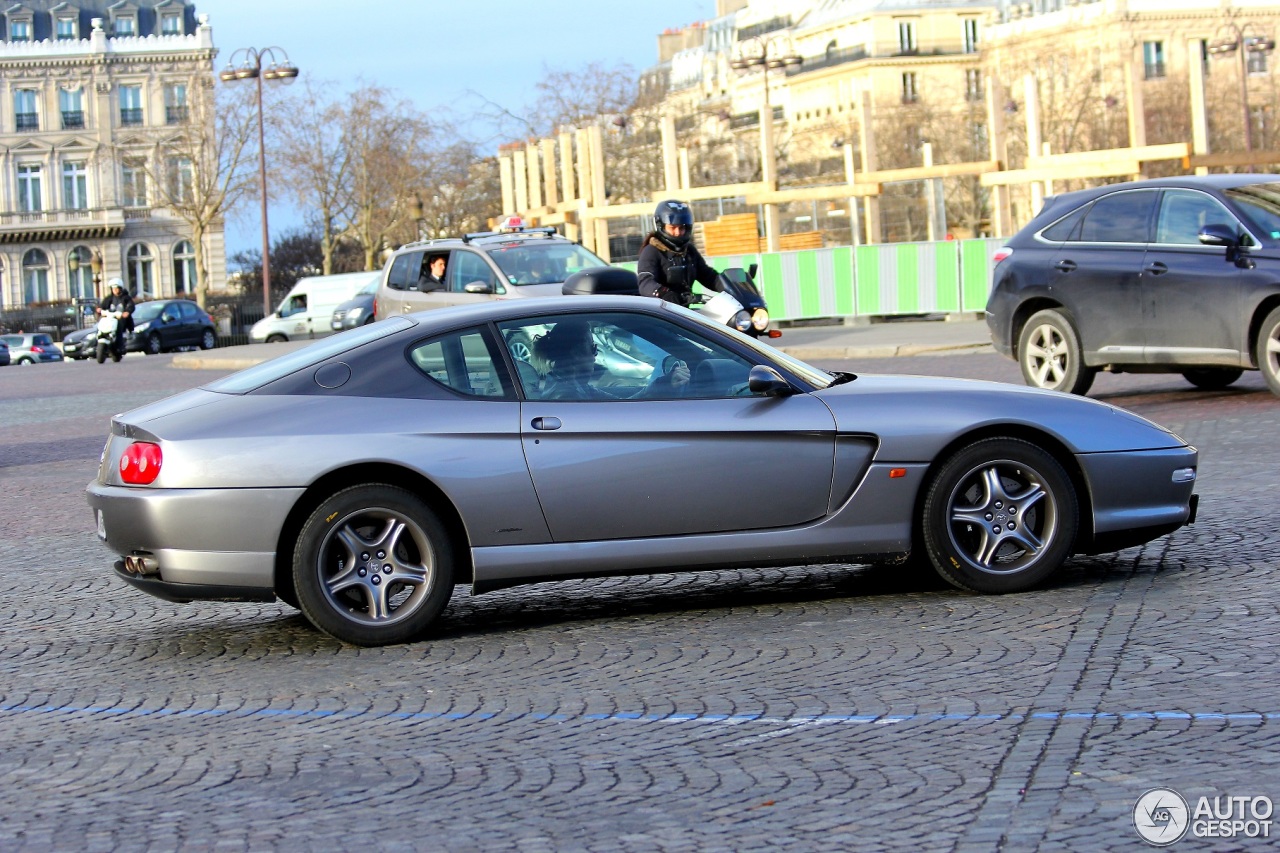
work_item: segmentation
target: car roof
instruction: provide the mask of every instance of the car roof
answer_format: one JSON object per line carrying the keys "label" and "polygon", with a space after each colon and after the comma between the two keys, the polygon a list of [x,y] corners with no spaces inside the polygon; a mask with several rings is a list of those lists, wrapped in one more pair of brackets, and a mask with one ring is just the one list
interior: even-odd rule
{"label": "car roof", "polygon": [[633,296],[575,296],[571,298],[553,296],[508,300],[500,300],[469,305],[427,310],[407,315],[426,330],[453,328],[471,323],[477,324],[547,314],[612,311],[623,310],[654,312],[669,305],[656,298]]}
{"label": "car roof", "polygon": [[457,237],[440,238],[408,243],[396,250],[396,255],[407,251],[460,248],[464,246],[483,249],[497,245],[518,242],[572,243],[568,239],[550,227],[543,229],[529,229],[518,231],[496,232],[480,232]]}
{"label": "car roof", "polygon": [[1115,191],[1154,188],[1209,188],[1221,190],[1262,183],[1280,183],[1280,175],[1256,173],[1244,173],[1242,174],[1215,174],[1178,176],[1108,184],[1047,197],[1045,200],[1047,209],[1050,201],[1057,203],[1063,201],[1082,201]]}

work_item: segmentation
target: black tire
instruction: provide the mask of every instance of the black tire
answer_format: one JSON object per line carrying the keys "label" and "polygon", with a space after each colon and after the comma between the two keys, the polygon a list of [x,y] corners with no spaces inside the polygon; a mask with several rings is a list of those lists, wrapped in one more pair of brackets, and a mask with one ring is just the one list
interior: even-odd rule
{"label": "black tire", "polygon": [[113,349],[111,352],[111,356],[113,363],[119,363],[123,357],[123,353],[117,350]]}
{"label": "black tire", "polygon": [[105,363],[108,353],[109,345],[105,342],[99,341],[96,345],[96,359],[99,364]]}
{"label": "black tire", "polygon": [[1271,392],[1280,397],[1280,306],[1268,314],[1260,329],[1255,353],[1258,366]]}
{"label": "black tire", "polygon": [[1221,390],[1227,388],[1242,376],[1244,370],[1237,368],[1197,368],[1182,371],[1182,376],[1193,385],[1204,390]]}
{"label": "black tire", "polygon": [[285,342],[288,340],[287,337],[281,334],[272,334],[267,337],[266,343],[274,343]]}
{"label": "black tire", "polygon": [[1084,366],[1079,338],[1070,322],[1058,310],[1046,309],[1032,315],[1022,329],[1018,347],[1018,361],[1026,384],[1036,387],[1082,395],[1091,387],[1097,369]]}
{"label": "black tire", "polygon": [[27,366],[31,365],[35,363],[33,359],[27,358],[19,358],[16,363],[19,366]]}
{"label": "black tire", "polygon": [[146,339],[145,351],[147,355],[151,355],[160,354],[163,350],[161,339],[157,333],[153,332]]}
{"label": "black tire", "polygon": [[310,516],[299,534],[293,557],[294,584],[301,610],[310,622],[328,635],[356,645],[377,646],[409,641],[423,634],[437,618],[453,591],[453,555],[445,527],[426,503],[405,489],[383,484],[348,487],[325,500]]}
{"label": "black tire", "polygon": [[989,437],[961,449],[944,462],[928,487],[921,517],[921,534],[929,557],[938,573],[953,586],[977,592],[998,594],[1021,591],[1037,585],[1056,572],[1072,552],[1079,522],[1079,506],[1072,482],[1060,464],[1049,453],[1022,439]]}
{"label": "black tire", "polygon": [[517,332],[508,339],[507,344],[510,351],[514,359],[527,363],[531,363],[532,353],[532,341],[526,333],[522,332]]}
{"label": "black tire", "polygon": [[205,350],[213,349],[216,345],[216,336],[213,330],[206,328],[202,334],[200,344],[200,349]]}

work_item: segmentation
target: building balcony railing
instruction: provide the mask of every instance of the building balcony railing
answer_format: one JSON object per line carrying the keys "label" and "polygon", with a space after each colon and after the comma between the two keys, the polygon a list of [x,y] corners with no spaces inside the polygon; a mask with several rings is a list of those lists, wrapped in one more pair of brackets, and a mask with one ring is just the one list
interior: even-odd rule
{"label": "building balcony railing", "polygon": [[120,236],[123,231],[125,216],[119,208],[95,208],[91,209],[63,209],[22,212],[0,212],[0,243],[18,243],[40,241],[107,238]]}
{"label": "building balcony railing", "polygon": [[61,112],[62,126],[65,129],[83,129],[85,125],[84,114],[83,110],[69,111],[65,110]]}
{"label": "building balcony railing", "polygon": [[822,55],[813,57],[804,57],[803,64],[786,67],[786,75],[790,76],[840,65],[846,63],[865,59],[869,56],[864,46],[829,51]]}
{"label": "building balcony railing", "polygon": [[137,126],[143,124],[143,112],[142,108],[121,108],[120,113],[121,126]]}
{"label": "building balcony railing", "polygon": [[[750,127],[758,126],[760,122],[760,111],[752,111],[731,116],[730,121],[730,130],[737,130]],[[784,120],[785,114],[784,108],[780,106],[774,106],[772,109],[774,121]]]}
{"label": "building balcony railing", "polygon": [[35,131],[39,130],[39,122],[37,113],[15,113],[15,122],[16,130],[20,132]]}
{"label": "building balcony railing", "polygon": [[184,104],[179,106],[166,106],[166,123],[171,125],[187,123],[189,116],[189,108]]}

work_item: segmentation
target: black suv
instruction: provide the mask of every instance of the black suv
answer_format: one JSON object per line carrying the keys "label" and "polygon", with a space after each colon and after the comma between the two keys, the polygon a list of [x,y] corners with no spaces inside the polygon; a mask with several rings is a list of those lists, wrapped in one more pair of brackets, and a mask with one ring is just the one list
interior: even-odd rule
{"label": "black suv", "polygon": [[209,350],[216,345],[216,330],[212,318],[193,301],[182,299],[165,299],[137,303],[133,315],[135,327],[126,340],[126,351],[139,351],[149,354],[155,354],[181,348],[196,347]]}
{"label": "black suv", "polygon": [[1217,389],[1231,385],[1247,369],[1260,369],[1272,391],[1280,396],[1280,182],[1272,175],[1241,174],[1179,177],[1117,184],[1049,197],[1038,215],[995,255],[994,282],[985,313],[996,350],[1018,361],[1027,384],[1083,395],[1099,369],[1115,372],[1179,373],[1198,388]]}

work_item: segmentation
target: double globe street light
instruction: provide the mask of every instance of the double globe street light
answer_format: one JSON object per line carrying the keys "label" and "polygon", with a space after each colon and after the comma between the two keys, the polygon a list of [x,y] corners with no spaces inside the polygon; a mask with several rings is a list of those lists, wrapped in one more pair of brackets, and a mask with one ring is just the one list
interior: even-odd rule
{"label": "double globe street light", "polygon": [[[260,191],[261,197],[263,296],[264,316],[271,315],[269,239],[265,136],[263,110],[263,81],[277,81],[289,85],[299,75],[299,69],[291,64],[284,50],[278,47],[246,48],[237,50],[231,55],[228,66],[218,75],[224,83],[234,83],[250,79],[257,80],[256,103],[258,118]],[[237,57],[243,58],[237,65]]]}
{"label": "double globe street light", "polygon": [[785,69],[802,64],[803,58],[792,50],[789,38],[757,36],[742,43],[738,53],[730,62],[730,67],[740,74],[744,74],[754,68],[761,68],[763,72],[764,96],[764,108],[772,121],[772,109],[770,103],[769,70]]}

